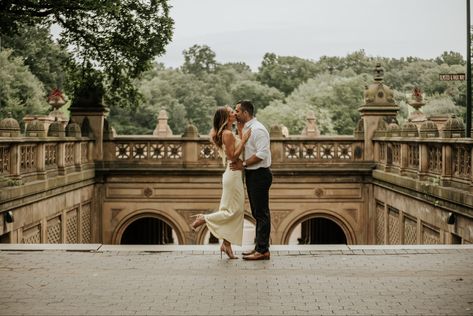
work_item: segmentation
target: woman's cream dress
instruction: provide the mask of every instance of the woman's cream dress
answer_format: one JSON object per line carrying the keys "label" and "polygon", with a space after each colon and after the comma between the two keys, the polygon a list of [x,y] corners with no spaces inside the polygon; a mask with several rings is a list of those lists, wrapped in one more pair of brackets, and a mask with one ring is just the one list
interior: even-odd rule
{"label": "woman's cream dress", "polygon": [[[224,149],[219,151],[219,152],[223,159],[224,164],[226,167],[222,177],[222,193],[219,210],[213,213],[205,215],[204,216],[207,226],[211,233],[216,237],[220,239],[224,239],[234,244],[241,245],[242,243],[244,212],[244,191],[242,177],[242,171],[234,171],[230,170],[230,161],[227,161]],[[235,145],[237,146],[241,140],[235,136]]]}

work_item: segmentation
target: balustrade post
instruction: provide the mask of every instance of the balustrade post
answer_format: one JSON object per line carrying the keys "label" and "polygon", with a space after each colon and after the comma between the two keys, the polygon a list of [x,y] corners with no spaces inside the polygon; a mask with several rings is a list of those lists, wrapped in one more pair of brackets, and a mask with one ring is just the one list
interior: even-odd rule
{"label": "balustrade post", "polygon": [[17,142],[16,144],[12,144],[10,152],[10,174],[11,178],[16,180],[20,178],[20,173],[21,173],[20,169],[21,161],[20,146]]}
{"label": "balustrade post", "polygon": [[449,185],[452,175],[452,145],[450,144],[444,144],[442,147],[442,164],[441,181],[441,185]]}
{"label": "balustrade post", "polygon": [[93,154],[94,150],[94,142],[90,141],[89,140],[87,147],[88,145],[87,158],[88,163],[92,163],[94,160]]}
{"label": "balustrade post", "polygon": [[197,127],[192,124],[188,124],[182,136],[182,147],[183,157],[182,157],[184,165],[194,165],[198,164],[199,154],[199,143],[198,145],[199,133]]}
{"label": "balustrade post", "polygon": [[428,172],[429,165],[428,148],[428,144],[426,143],[421,143],[419,147],[419,171],[418,169],[419,180],[424,180],[425,176]]}
{"label": "balustrade post", "polygon": [[36,149],[37,150],[36,155],[36,163],[38,179],[42,180],[46,179],[45,162],[45,143],[38,143]]}
{"label": "balustrade post", "polygon": [[60,175],[64,175],[65,173],[65,145],[67,145],[63,142],[59,142],[61,143],[58,143],[57,162],[58,174]]}
{"label": "balustrade post", "polygon": [[77,171],[81,171],[82,168],[81,163],[81,143],[80,141],[76,141],[75,143],[74,141],[74,160],[75,170]]}
{"label": "balustrade post", "polygon": [[400,150],[400,175],[405,175],[405,171],[408,167],[409,159],[409,145],[406,143],[401,143]]}

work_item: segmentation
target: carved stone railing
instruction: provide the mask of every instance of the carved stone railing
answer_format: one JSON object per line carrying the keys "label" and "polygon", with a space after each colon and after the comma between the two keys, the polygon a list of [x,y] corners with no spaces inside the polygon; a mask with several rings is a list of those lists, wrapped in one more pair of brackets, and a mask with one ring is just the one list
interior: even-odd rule
{"label": "carved stone railing", "polygon": [[[162,169],[189,168],[222,168],[222,162],[217,149],[210,143],[208,135],[197,138],[188,138],[175,136],[171,137],[138,136],[119,136],[104,142],[104,160],[101,165],[105,168],[120,169],[136,169],[150,167]],[[349,168],[351,164],[364,161],[363,140],[357,140],[352,136],[336,136],[311,138],[296,136],[298,137],[277,137],[271,139],[272,162],[273,168],[279,168],[303,166],[303,167],[318,166],[328,164],[337,164]]]}
{"label": "carved stone railing", "polygon": [[450,186],[462,189],[470,190],[473,186],[473,174],[472,170],[473,160],[473,140],[464,138],[428,138],[412,137],[408,138],[404,137],[378,137],[374,139],[375,145],[375,158],[378,168],[385,171],[407,176],[420,180],[428,180],[443,186]]}
{"label": "carved stone railing", "polygon": [[45,179],[60,175],[64,175],[70,172],[74,172],[89,168],[93,168],[93,142],[87,138],[63,137],[50,137],[46,138],[28,137],[16,137],[14,138],[0,138],[0,187],[4,186],[15,185],[32,181]]}

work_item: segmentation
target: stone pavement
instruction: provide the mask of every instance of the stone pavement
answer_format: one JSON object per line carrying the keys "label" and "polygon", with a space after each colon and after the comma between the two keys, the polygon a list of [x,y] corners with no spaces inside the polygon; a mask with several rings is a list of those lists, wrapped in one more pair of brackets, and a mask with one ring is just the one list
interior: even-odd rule
{"label": "stone pavement", "polygon": [[401,314],[416,315],[420,314],[473,315],[473,249],[471,245],[455,246],[273,246],[271,260],[254,262],[221,259],[216,246],[139,246],[73,245],[2,245],[0,247],[0,315],[23,314],[78,314],[131,315],[140,314],[175,315],[293,315]]}

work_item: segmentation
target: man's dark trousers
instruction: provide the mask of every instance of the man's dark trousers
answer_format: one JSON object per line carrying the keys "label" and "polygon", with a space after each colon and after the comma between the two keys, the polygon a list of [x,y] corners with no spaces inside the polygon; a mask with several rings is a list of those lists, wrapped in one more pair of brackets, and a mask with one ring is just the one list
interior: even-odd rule
{"label": "man's dark trousers", "polygon": [[260,253],[266,253],[269,249],[269,242],[271,227],[271,223],[269,205],[269,190],[272,183],[272,174],[270,168],[259,168],[255,170],[247,169],[245,171],[245,178],[252,215],[256,221],[256,241],[255,250]]}

